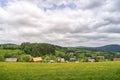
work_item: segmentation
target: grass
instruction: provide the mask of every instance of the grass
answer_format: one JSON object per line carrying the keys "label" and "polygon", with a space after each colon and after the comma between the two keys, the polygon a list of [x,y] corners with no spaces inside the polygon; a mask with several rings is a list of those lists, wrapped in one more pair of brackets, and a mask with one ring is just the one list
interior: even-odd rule
{"label": "grass", "polygon": [[12,63],[0,62],[0,80],[119,80],[120,72],[120,62],[106,62],[90,63],[52,63],[54,64],[46,63]]}

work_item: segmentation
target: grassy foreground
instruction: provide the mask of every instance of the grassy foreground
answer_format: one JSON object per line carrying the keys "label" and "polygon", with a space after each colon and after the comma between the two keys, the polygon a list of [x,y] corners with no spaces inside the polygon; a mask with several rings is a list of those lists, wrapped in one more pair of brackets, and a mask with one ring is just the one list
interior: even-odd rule
{"label": "grassy foreground", "polygon": [[88,63],[56,63],[52,64],[48,63],[10,63],[0,62],[0,80],[120,80],[120,62],[110,62]]}

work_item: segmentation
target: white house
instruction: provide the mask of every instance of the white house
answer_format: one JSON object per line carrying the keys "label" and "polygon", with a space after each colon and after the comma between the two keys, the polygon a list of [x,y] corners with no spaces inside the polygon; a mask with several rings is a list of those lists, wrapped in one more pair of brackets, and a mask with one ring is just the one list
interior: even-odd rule
{"label": "white house", "polygon": [[74,62],[78,60],[75,58],[70,58],[69,62],[70,60],[70,62]]}
{"label": "white house", "polygon": [[97,60],[93,59],[88,59],[88,62],[95,62]]}
{"label": "white house", "polygon": [[53,60],[48,61],[51,63],[52,63],[56,62]]}
{"label": "white house", "polygon": [[57,62],[65,62],[65,59],[63,58],[58,58]]}
{"label": "white house", "polygon": [[16,58],[6,58],[5,61],[8,62],[17,62],[18,59]]}

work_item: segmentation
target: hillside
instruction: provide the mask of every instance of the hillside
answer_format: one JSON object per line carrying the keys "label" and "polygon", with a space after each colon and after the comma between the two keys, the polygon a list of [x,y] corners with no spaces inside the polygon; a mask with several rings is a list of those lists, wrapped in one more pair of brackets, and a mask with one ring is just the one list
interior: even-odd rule
{"label": "hillside", "polygon": [[110,45],[107,45],[99,47],[75,47],[77,48],[90,50],[94,51],[98,51],[109,52],[120,52],[120,45],[114,44]]}
{"label": "hillside", "polygon": [[58,58],[64,58],[66,62],[67,61],[72,61],[69,59],[73,59],[76,60],[80,62],[88,62],[88,57],[91,58],[95,59],[96,62],[101,62],[106,61],[106,59],[110,61],[112,61],[114,57],[115,58],[120,58],[120,45],[108,45],[100,47],[75,47],[77,48],[73,47],[63,47],[52,44],[44,43],[34,43],[25,42],[21,43],[21,45],[16,45],[12,44],[14,45],[9,44],[1,45],[0,48],[0,61],[4,62],[6,58],[18,58],[18,61],[21,62],[29,62],[30,59],[34,57],[42,57],[44,62],[50,62],[48,61],[53,60],[57,62]]}

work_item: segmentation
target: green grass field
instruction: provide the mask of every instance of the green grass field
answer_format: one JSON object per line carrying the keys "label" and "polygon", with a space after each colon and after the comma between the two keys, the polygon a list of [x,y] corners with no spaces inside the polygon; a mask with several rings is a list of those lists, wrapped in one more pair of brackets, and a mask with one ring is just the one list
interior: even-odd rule
{"label": "green grass field", "polygon": [[0,62],[0,80],[120,80],[120,62],[106,62],[90,63],[52,63],[54,64],[48,63],[10,63]]}

